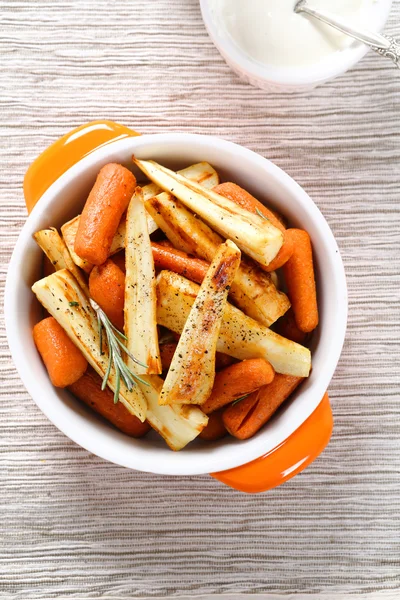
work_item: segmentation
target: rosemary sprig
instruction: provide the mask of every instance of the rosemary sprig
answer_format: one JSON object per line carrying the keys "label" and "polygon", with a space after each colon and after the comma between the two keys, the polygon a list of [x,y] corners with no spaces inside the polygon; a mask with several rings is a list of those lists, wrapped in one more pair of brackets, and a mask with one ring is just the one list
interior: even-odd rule
{"label": "rosemary sprig", "polygon": [[102,390],[104,390],[110,375],[112,367],[114,367],[116,377],[116,381],[114,395],[114,403],[118,402],[121,382],[122,380],[130,392],[138,381],[145,385],[149,386],[149,383],[137,375],[127,366],[122,357],[121,350],[134,362],[142,367],[147,368],[147,366],[134,357],[129,351],[121,339],[127,340],[126,336],[117,329],[110,321],[104,312],[95,301],[89,299],[91,306],[95,310],[97,317],[99,331],[100,349],[100,354],[103,355],[103,337],[102,333],[104,328],[106,336],[109,354],[109,359],[107,369],[102,382]]}
{"label": "rosemary sprig", "polygon": [[256,213],[262,218],[267,221],[271,221],[257,208],[256,209]]}
{"label": "rosemary sprig", "polygon": [[237,398],[233,403],[232,401],[232,406],[236,405],[238,403],[249,396],[251,394],[246,394],[241,397]]}

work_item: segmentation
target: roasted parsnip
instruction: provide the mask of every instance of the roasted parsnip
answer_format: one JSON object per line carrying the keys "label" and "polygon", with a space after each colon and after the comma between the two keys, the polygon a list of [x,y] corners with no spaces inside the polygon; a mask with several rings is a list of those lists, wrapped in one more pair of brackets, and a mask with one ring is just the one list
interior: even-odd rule
{"label": "roasted parsnip", "polygon": [[[60,324],[70,338],[81,351],[89,363],[102,378],[106,374],[109,366],[109,353],[106,344],[102,343],[102,354],[100,350],[100,340],[98,323],[96,315],[90,304],[88,299],[71,273],[64,269],[38,281],[32,286],[32,290],[42,305]],[[147,408],[146,401],[139,386],[135,384],[130,391],[122,380],[117,382],[118,375],[112,365],[106,384],[114,391],[120,384],[119,399],[131,413],[137,416],[141,421],[145,421]]]}
{"label": "roasted parsnip", "polygon": [[[35,283],[32,288],[38,299],[42,304],[56,319],[79,349],[83,352],[88,361],[98,374],[103,377],[107,368],[108,358],[108,350],[103,339],[103,350],[104,354],[100,355],[99,348],[100,341],[96,316],[86,297],[68,270],[62,270]],[[119,399],[131,414],[138,416],[142,421],[146,418],[152,427],[163,437],[170,448],[174,450],[180,450],[196,437],[207,424],[208,419],[198,407],[180,406],[159,406],[158,401],[163,382],[158,376],[142,376],[148,385],[138,382],[130,392],[121,381]],[[114,389],[115,379],[115,374],[112,369],[108,381],[110,389]]]}
{"label": "roasted parsnip", "polygon": [[[174,246],[178,249],[211,262],[217,250],[223,239],[206,224],[187,209],[183,204],[167,193],[162,193],[146,201],[145,207]],[[265,272],[252,261],[242,260],[230,290],[230,296],[238,307],[242,309],[246,314],[268,327],[284,314],[290,308],[290,302],[285,294],[277,290],[269,273]]]}
{"label": "roasted parsnip", "polygon": [[[276,372],[301,377],[308,377],[311,366],[311,358],[310,351],[306,348],[282,337],[257,322],[227,302],[217,345],[217,351],[234,357],[240,360],[259,357],[268,360],[274,368]],[[182,333],[191,308],[199,292],[199,286],[181,276],[169,271],[162,271],[157,278],[157,319],[158,323],[177,333]]]}
{"label": "roasted parsnip", "polygon": [[219,247],[203,281],[187,318],[160,395],[160,404],[203,404],[207,399],[211,392],[215,376],[215,355],[218,338],[229,289],[240,262],[240,251],[234,243],[229,240]]}
{"label": "roasted parsnip", "polygon": [[153,182],[158,184],[163,190],[172,194],[190,209],[195,212],[215,230],[223,236],[232,240],[246,253],[262,265],[267,266],[275,257],[283,243],[282,232],[266,220],[245,210],[233,202],[194,182],[189,181],[177,173],[166,168],[153,161],[147,161],[139,160],[133,157],[133,161]]}
{"label": "roasted parsnip", "polygon": [[[137,187],[128,207],[126,221],[125,261],[126,269],[125,285],[124,328],[127,339],[127,349],[141,362],[148,366],[146,368],[136,365],[136,371],[140,374],[160,374],[162,369],[158,341],[156,314],[156,289],[154,264],[150,238],[147,225],[147,221],[142,189]],[[131,359],[127,357],[128,365],[132,370],[133,366]]]}
{"label": "roasted parsnip", "polygon": [[71,220],[67,222],[61,226],[61,230],[63,239],[69,251],[71,257],[74,263],[80,268],[87,273],[90,273],[93,267],[93,265],[84,259],[80,258],[76,253],[74,249],[74,245],[76,236],[78,230],[80,215],[78,215]]}
{"label": "roasted parsnip", "polygon": [[74,276],[83,290],[88,296],[88,285],[83,275],[72,259],[68,249],[64,241],[55,228],[49,228],[49,229],[38,231],[33,236],[35,240],[46,255],[53,265],[56,271],[63,269],[68,269]]}
{"label": "roasted parsnip", "polygon": [[208,423],[208,418],[198,407],[187,405],[177,405],[163,406],[159,405],[159,398],[164,381],[156,375],[142,375],[143,379],[151,385],[147,386],[141,386],[144,395],[147,401],[148,408],[146,417],[151,426],[163,437],[167,444],[172,450],[177,451],[183,448],[190,442],[195,439]]}

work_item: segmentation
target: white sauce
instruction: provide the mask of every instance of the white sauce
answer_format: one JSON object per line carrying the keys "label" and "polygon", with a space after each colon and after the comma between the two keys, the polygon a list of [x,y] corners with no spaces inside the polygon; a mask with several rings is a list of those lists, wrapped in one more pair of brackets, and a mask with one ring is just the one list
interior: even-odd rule
{"label": "white sauce", "polygon": [[[216,24],[221,34],[229,36],[242,51],[255,61],[277,67],[292,67],[313,64],[334,53],[342,51],[353,43],[352,39],[310,17],[292,12],[297,0],[208,0]],[[369,10],[376,0],[312,0],[312,7],[328,10],[348,19],[354,24],[363,27],[368,26]]]}

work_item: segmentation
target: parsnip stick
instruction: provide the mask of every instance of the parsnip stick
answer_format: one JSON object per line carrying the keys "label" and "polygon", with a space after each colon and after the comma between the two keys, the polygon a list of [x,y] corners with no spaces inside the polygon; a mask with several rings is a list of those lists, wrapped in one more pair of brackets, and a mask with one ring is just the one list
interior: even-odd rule
{"label": "parsnip stick", "polygon": [[191,210],[195,212],[215,230],[223,236],[230,239],[236,243],[240,249],[262,265],[267,266],[277,254],[283,242],[282,232],[266,220],[242,208],[233,202],[194,182],[189,181],[177,173],[166,168],[153,161],[147,161],[139,160],[133,157],[133,161],[153,182],[158,184],[163,190],[172,194],[176,197]]}
{"label": "parsnip stick", "polygon": [[[100,353],[100,340],[98,323],[96,315],[85,295],[70,271],[64,269],[36,282],[32,288],[39,301],[63,328],[69,337],[82,352],[89,363],[102,378],[106,374],[109,361],[109,354],[107,346],[104,340],[102,345],[103,353]],[[141,421],[145,421],[147,408],[146,401],[139,386],[135,384],[130,391],[121,379],[120,384],[119,399],[130,412],[138,417]],[[114,392],[118,385],[115,368],[112,364],[107,383]]]}
{"label": "parsnip stick", "polygon": [[228,291],[240,262],[240,252],[236,245],[229,240],[220,246],[199,289],[197,297],[190,310],[168,372],[160,397],[160,404],[203,404],[207,399],[211,392],[215,376],[215,357],[217,342],[226,303]]}
{"label": "parsnip stick", "polygon": [[[145,204],[148,211],[176,248],[204,259],[210,263],[223,239],[206,224],[192,213],[169,193],[162,193],[148,200]],[[286,295],[276,289],[270,274],[265,272],[251,260],[242,260],[230,290],[230,296],[238,307],[242,309],[246,314],[263,324],[269,326],[282,316],[290,308],[290,302]]]}
{"label": "parsnip stick", "polygon": [[74,276],[85,293],[89,295],[88,285],[84,277],[72,259],[67,247],[64,241],[55,228],[49,228],[49,229],[38,231],[33,236],[35,240],[54,266],[55,270],[68,269]]}
{"label": "parsnip stick", "polygon": [[177,405],[163,406],[159,405],[159,398],[164,381],[156,375],[144,375],[141,377],[151,385],[147,386],[141,386],[144,395],[147,401],[148,408],[146,418],[153,428],[161,435],[172,450],[178,451],[185,447],[188,443],[195,439],[208,423],[208,418],[197,406],[183,405]]}
{"label": "parsnip stick", "polygon": [[[240,310],[227,303],[217,345],[217,351],[234,357],[240,360],[259,357],[268,360],[277,372],[302,377],[308,377],[311,366],[311,357],[309,349],[284,338],[247,316]],[[199,290],[199,286],[181,276],[169,271],[162,271],[157,278],[157,319],[158,323],[177,333],[182,332],[191,309]]]}
{"label": "parsnip stick", "polygon": [[[124,312],[125,318],[124,328],[127,339],[127,346],[130,353],[147,366],[146,368],[136,365],[136,371],[140,374],[160,374],[162,370],[159,348],[156,315],[156,288],[153,256],[148,229],[142,189],[137,187],[128,207],[126,222],[125,263],[126,267]],[[128,356],[128,366],[132,369],[134,364]]]}

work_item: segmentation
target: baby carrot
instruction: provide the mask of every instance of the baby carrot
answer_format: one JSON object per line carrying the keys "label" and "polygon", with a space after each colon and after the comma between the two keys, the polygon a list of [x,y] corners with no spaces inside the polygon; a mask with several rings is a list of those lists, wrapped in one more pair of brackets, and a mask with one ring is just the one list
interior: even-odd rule
{"label": "baby carrot", "polygon": [[227,431],[224,425],[222,418],[222,410],[220,410],[212,413],[209,417],[207,426],[203,429],[199,435],[200,438],[209,441],[215,441],[224,437],[227,435]]}
{"label": "baby carrot", "polygon": [[94,267],[90,274],[89,281],[89,290],[92,298],[104,311],[115,327],[123,332],[124,324],[124,305],[125,275],[117,265],[109,258],[104,264]]}
{"label": "baby carrot", "polygon": [[170,342],[172,343],[168,343],[160,344],[159,348],[160,350],[160,354],[162,365],[162,370],[165,371],[169,369],[174,354],[177,346],[177,343]]}
{"label": "baby carrot", "polygon": [[279,218],[269,209],[247,191],[236,184],[231,182],[227,182],[218,185],[213,188],[214,192],[219,194],[237,204],[250,212],[255,213],[259,212],[283,233],[285,231],[285,227]]}
{"label": "baby carrot", "polygon": [[261,266],[265,271],[270,272],[274,271],[282,267],[289,259],[293,253],[295,242],[295,235],[292,233],[297,230],[291,229],[287,229],[284,233],[284,242],[281,248],[275,258],[270,262],[268,266]]}
{"label": "baby carrot", "polygon": [[131,414],[121,402],[114,404],[113,398],[113,394],[108,387],[101,391],[102,380],[92,368],[89,368],[85,374],[68,388],[73,394],[96,412],[112,423],[116,427],[123,432],[132,437],[142,437],[151,429],[146,421],[142,423],[137,417]]}
{"label": "baby carrot", "polygon": [[267,360],[260,358],[255,358],[242,361],[230,366],[216,374],[212,391],[210,396],[201,408],[205,414],[209,414],[221,408],[239,398],[243,396],[251,393],[263,386],[271,383],[274,378],[274,370]]}
{"label": "baby carrot", "polygon": [[179,274],[195,282],[200,283],[202,282],[206,274],[209,265],[206,261],[196,258],[190,256],[184,252],[168,246],[154,242],[151,242],[154,262],[156,269],[166,269]]}
{"label": "baby carrot", "polygon": [[300,384],[303,378],[280,374],[276,374],[274,380],[268,385],[264,386],[239,402],[226,408],[223,414],[223,421],[225,426],[229,433],[239,439],[247,439],[255,435],[261,428],[272,416],[280,406]]}
{"label": "baby carrot", "polygon": [[74,344],[67,335],[59,323],[52,317],[48,317],[35,325],[33,329],[33,338],[37,348],[47,369],[50,379],[54,386],[62,388],[72,384],[82,376],[87,368],[88,364],[85,358],[81,352]]}
{"label": "baby carrot", "polygon": [[100,170],[95,183],[89,195],[81,215],[73,249],[79,257],[95,265],[103,264],[108,257],[113,239],[123,214],[127,208],[136,186],[136,178],[130,171],[121,165],[113,163],[109,163]]}
{"label": "baby carrot", "polygon": [[303,345],[307,337],[307,334],[300,330],[297,326],[294,316],[293,310],[291,307],[285,314],[285,315],[278,320],[276,326],[276,331],[282,336],[290,340]]}
{"label": "baby carrot", "polygon": [[283,270],[288,291],[288,295],[292,305],[296,323],[299,329],[306,333],[310,332],[316,328],[319,320],[312,252],[312,248],[310,238],[307,232],[299,229],[293,230],[294,248],[292,256],[284,265]]}
{"label": "baby carrot", "polygon": [[293,251],[293,240],[291,234],[287,232],[285,226],[275,213],[269,209],[245,190],[239,186],[231,182],[227,182],[214,187],[213,191],[229,199],[252,213],[260,213],[282,232],[284,236],[283,244],[277,255],[268,266],[261,266],[265,271],[270,272],[282,267],[286,263]]}

